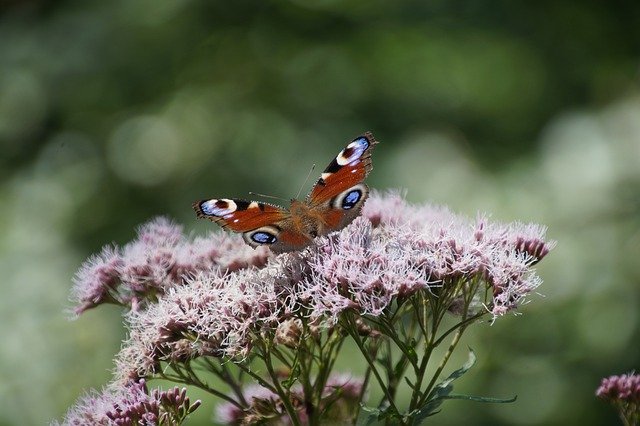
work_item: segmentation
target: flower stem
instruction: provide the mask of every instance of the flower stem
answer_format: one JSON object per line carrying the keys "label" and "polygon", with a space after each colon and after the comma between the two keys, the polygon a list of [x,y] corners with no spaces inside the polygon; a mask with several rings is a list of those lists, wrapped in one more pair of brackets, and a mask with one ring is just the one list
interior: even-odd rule
{"label": "flower stem", "polygon": [[395,414],[399,416],[399,412],[394,402],[393,398],[379,373],[364,344],[358,333],[356,323],[350,317],[346,319],[348,323],[346,327],[345,327],[356,343],[356,344],[365,358],[371,370],[379,384],[389,403]]}
{"label": "flower stem", "polygon": [[272,379],[276,392],[280,397],[289,416],[292,422],[296,426],[300,426],[301,424],[297,413],[291,403],[290,392],[284,390],[281,385],[278,375],[276,373],[271,360],[271,352],[269,343],[263,342],[260,344],[263,354],[262,360],[263,359],[269,375]]}

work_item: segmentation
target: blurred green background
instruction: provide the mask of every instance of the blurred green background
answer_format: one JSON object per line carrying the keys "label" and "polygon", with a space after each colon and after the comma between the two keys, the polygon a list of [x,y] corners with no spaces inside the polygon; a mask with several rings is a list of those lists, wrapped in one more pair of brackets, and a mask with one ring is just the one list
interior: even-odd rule
{"label": "blurred green background", "polygon": [[[156,215],[168,215],[198,234],[214,225],[196,220],[190,202],[201,197],[245,196],[249,190],[286,197],[294,196],[313,162],[321,170],[349,139],[370,129],[381,142],[374,154],[374,170],[368,181],[375,189],[405,188],[412,203],[443,203],[462,213],[490,212],[494,220],[539,222],[549,226],[549,236],[560,244],[538,267],[545,283],[521,312],[471,329],[465,343],[475,348],[479,365],[461,380],[456,391],[498,397],[519,396],[517,403],[496,406],[456,401],[448,403],[431,424],[452,425],[617,424],[615,412],[593,396],[601,377],[640,368],[640,274],[637,267],[640,250],[640,3],[633,1],[546,1],[532,2],[324,0],[314,2],[277,0],[222,2],[190,0],[163,1],[151,0],[82,1],[0,0],[0,265],[3,275],[0,303],[0,425],[43,424],[62,415],[84,389],[107,383],[123,333],[119,308],[105,307],[89,312],[76,321],[67,321],[68,295],[73,274],[84,259],[111,241],[122,245],[133,238],[136,226]],[[209,424],[214,401],[208,400],[189,424]]]}

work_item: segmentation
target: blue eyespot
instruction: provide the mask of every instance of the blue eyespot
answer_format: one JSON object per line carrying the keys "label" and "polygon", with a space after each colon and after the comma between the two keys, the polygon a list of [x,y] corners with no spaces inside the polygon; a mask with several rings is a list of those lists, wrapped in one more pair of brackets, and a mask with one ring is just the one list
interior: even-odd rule
{"label": "blue eyespot", "polygon": [[277,238],[273,235],[269,233],[263,231],[259,231],[252,234],[250,238],[255,242],[259,244],[272,244],[276,242]]}
{"label": "blue eyespot", "polygon": [[354,190],[350,192],[343,198],[341,205],[342,208],[346,210],[353,208],[358,202],[361,198],[363,193],[359,190]]}
{"label": "blue eyespot", "polygon": [[369,144],[368,140],[364,137],[360,137],[353,140],[352,143],[356,143],[363,152],[369,145]]}

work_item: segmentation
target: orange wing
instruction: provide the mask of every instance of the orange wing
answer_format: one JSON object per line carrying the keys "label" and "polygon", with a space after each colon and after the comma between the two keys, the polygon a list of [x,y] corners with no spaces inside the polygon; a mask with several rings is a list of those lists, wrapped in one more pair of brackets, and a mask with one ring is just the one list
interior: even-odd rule
{"label": "orange wing", "polygon": [[324,171],[316,183],[307,197],[308,203],[313,206],[319,206],[329,201],[340,194],[344,191],[362,182],[372,169],[371,154],[374,145],[378,143],[370,132],[366,133],[353,139],[333,160]]}
{"label": "orange wing", "polygon": [[253,201],[249,201],[238,199],[211,199],[209,200],[202,200],[194,203],[193,207],[198,217],[210,219],[219,225],[224,229],[228,229],[237,232],[243,232],[250,231],[265,226],[273,225],[287,218],[289,214],[286,210],[274,205]]}

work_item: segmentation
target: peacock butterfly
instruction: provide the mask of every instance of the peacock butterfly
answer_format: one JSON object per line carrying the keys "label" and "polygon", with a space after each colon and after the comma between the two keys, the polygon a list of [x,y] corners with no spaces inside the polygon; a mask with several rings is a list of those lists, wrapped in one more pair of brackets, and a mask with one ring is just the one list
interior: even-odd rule
{"label": "peacock butterfly", "polygon": [[266,203],[236,199],[213,199],[197,201],[192,205],[198,217],[210,219],[225,229],[241,233],[246,243],[253,247],[267,246],[277,253],[299,250],[311,244],[316,236],[323,235],[343,228],[357,217],[370,191],[363,181],[372,169],[371,151],[377,142],[369,131],[352,140],[328,165],[303,202],[292,198],[289,209]]}

